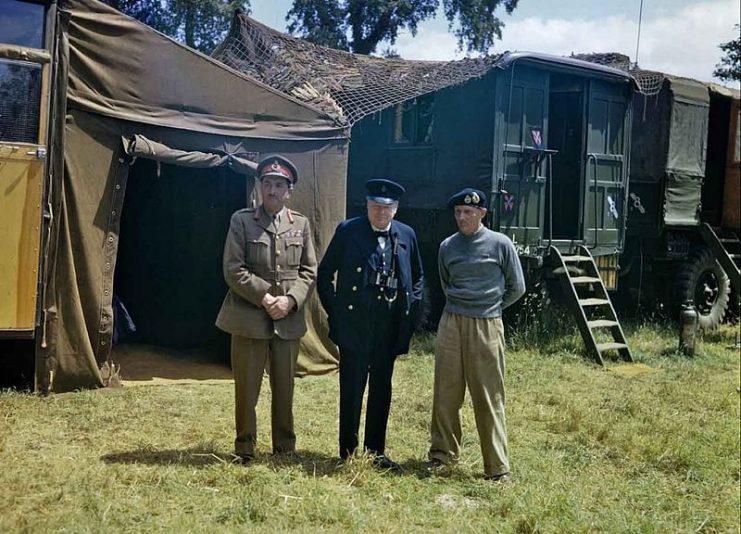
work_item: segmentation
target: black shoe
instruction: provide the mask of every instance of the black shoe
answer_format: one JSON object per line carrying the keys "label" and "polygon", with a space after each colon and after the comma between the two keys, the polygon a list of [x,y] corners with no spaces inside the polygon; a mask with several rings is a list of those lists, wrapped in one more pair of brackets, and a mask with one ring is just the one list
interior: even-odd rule
{"label": "black shoe", "polygon": [[508,473],[501,473],[503,474],[493,475],[485,475],[483,479],[488,480],[494,482],[505,483],[509,481],[510,479],[510,474]]}
{"label": "black shoe", "polygon": [[372,460],[373,466],[381,470],[397,473],[401,472],[401,466],[397,463],[393,461],[385,455],[376,455]]}

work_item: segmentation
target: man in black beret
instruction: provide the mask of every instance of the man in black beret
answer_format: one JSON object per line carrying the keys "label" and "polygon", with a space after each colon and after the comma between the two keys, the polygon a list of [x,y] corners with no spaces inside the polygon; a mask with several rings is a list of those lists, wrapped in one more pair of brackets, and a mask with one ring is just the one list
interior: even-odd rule
{"label": "man in black beret", "polygon": [[235,453],[245,464],[254,457],[257,438],[256,407],[266,364],[269,363],[272,398],[272,444],[274,453],[294,453],[296,440],[293,417],[294,377],[300,339],[306,331],[304,305],[312,290],[316,274],[316,258],[308,218],[286,207],[299,176],[296,166],[284,156],[272,155],[262,159],[256,168],[262,201],[258,207],[242,209],[232,215],[223,255],[223,272],[229,289],[215,324],[231,335],[231,361],[235,384],[235,416],[236,426]]}
{"label": "man in black beret", "polygon": [[339,437],[340,457],[344,459],[353,453],[358,445],[358,435],[363,395],[368,381],[368,397],[364,441],[364,448],[373,456],[375,465],[383,470],[400,471],[400,466],[385,455],[385,438],[391,398],[392,373],[396,355],[407,353],[413,329],[413,319],[422,297],[422,265],[416,235],[412,228],[394,219],[404,188],[391,180],[378,179],[367,182],[367,215],[344,221],[338,226],[318,269],[317,290],[329,320],[330,337],[340,349],[340,412]]}
{"label": "man in black beret", "polygon": [[446,297],[446,304],[438,328],[435,350],[435,375],[429,458],[431,467],[456,461],[460,458],[461,441],[460,411],[467,386],[471,396],[484,464],[485,478],[505,481],[510,471],[507,449],[504,379],[504,331],[501,316],[504,309],[519,299],[525,292],[524,277],[516,249],[507,236],[484,227],[482,221],[487,212],[487,196],[480,190],[467,188],[451,197],[447,206],[453,209],[458,232],[444,240],[440,246],[438,263],[442,288]]}

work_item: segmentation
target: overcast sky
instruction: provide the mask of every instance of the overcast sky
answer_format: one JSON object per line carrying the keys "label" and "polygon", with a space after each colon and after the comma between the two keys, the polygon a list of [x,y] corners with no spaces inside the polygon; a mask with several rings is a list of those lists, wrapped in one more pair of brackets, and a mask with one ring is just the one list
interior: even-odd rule
{"label": "overcast sky", "polygon": [[[506,22],[502,41],[496,43],[493,53],[511,50],[544,52],[559,55],[587,52],[621,52],[635,60],[638,23],[641,0],[520,0],[519,6],[510,17],[503,10],[499,16]],[[740,22],[741,11],[738,0],[643,0],[643,12],[638,60],[640,67],[713,82],[712,71],[722,54],[717,45],[738,37],[733,27]],[[461,58],[465,55],[457,51],[456,38],[447,31],[447,21],[440,14],[437,19],[423,23],[414,37],[407,32],[400,33],[394,48],[406,59],[444,60]],[[285,16],[292,5],[292,0],[252,0],[252,17],[280,31],[286,31]],[[378,53],[387,47],[381,45]]]}

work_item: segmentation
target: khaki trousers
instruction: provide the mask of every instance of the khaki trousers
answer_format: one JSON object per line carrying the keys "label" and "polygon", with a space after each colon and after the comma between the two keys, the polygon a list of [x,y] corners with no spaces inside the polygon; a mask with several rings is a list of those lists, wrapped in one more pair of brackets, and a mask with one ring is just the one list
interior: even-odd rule
{"label": "khaki trousers", "polygon": [[255,339],[232,335],[231,344],[231,361],[235,385],[235,416],[236,428],[235,453],[254,455],[257,438],[256,408],[266,363],[269,363],[270,386],[272,395],[271,415],[273,453],[292,452],[295,448],[295,439],[293,416],[294,375],[298,354],[299,340],[284,340],[276,336],[269,339]]}
{"label": "khaki trousers", "polygon": [[499,475],[509,472],[506,429],[504,377],[505,371],[504,348],[504,330],[501,318],[474,318],[443,312],[436,337],[434,391],[431,430],[431,446],[429,457],[446,463],[459,460],[461,448],[461,432],[460,412],[464,399],[466,385],[470,391],[486,475]]}

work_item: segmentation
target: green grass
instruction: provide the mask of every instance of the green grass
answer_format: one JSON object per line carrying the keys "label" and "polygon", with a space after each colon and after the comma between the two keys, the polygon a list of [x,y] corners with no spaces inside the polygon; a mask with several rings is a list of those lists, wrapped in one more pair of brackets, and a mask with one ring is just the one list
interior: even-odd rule
{"label": "green grass", "polygon": [[416,339],[413,353],[397,362],[387,452],[405,468],[401,476],[378,474],[362,456],[340,466],[337,460],[337,376],[298,379],[295,405],[300,463],[269,456],[269,389],[266,381],[260,403],[259,455],[254,465],[242,466],[231,461],[233,392],[230,384],[172,385],[88,391],[41,397],[8,392],[0,393],[0,532],[220,531],[451,532],[739,532],[739,350],[732,345],[737,328],[727,327],[702,339],[695,359],[675,355],[676,332],[664,327],[638,326],[627,329],[639,367],[610,362],[605,370],[583,359],[580,338],[567,330],[557,337],[544,332],[514,334],[507,362],[508,422],[513,479],[508,485],[483,481],[481,459],[469,400],[464,407],[464,450],[460,465],[429,476],[423,468],[427,448],[433,374],[432,337]]}

